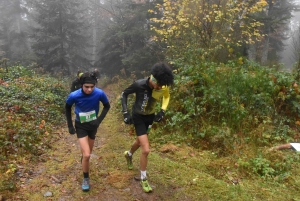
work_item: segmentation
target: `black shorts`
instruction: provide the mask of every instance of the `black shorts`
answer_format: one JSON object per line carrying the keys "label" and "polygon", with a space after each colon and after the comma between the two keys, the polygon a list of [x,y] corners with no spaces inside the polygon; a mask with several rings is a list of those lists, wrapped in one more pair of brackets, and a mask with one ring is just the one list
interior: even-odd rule
{"label": "black shorts", "polygon": [[97,128],[92,127],[94,126],[89,125],[88,121],[87,123],[80,123],[79,121],[75,121],[75,126],[77,137],[78,138],[82,138],[87,136],[91,139],[95,140],[96,135],[97,131]]}
{"label": "black shorts", "polygon": [[150,130],[154,120],[155,114],[147,115],[133,114],[132,116],[136,132],[136,135],[139,136],[146,134],[148,134]]}

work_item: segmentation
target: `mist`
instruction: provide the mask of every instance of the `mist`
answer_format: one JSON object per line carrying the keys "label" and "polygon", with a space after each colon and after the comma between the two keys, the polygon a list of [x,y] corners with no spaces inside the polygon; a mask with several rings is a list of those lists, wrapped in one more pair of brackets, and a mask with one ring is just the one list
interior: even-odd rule
{"label": "mist", "polygon": [[[292,70],[294,63],[295,65],[296,60],[293,56],[292,37],[295,31],[297,31],[300,23],[300,10],[297,10],[292,12],[293,17],[290,20],[289,26],[289,30],[287,30],[288,39],[283,41],[283,42],[285,46],[280,56],[281,56],[280,62],[284,65],[284,69],[291,70]],[[300,6],[300,1],[294,1],[294,2],[296,6]]]}

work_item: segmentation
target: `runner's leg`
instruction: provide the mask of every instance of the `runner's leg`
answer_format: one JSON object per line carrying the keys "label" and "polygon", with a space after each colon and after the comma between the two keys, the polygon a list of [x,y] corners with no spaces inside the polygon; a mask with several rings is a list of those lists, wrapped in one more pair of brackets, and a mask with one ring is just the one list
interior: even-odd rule
{"label": "runner's leg", "polygon": [[136,150],[140,147],[140,143],[139,142],[138,137],[137,137],[132,146],[130,150],[130,153],[133,155]]}
{"label": "runner's leg", "polygon": [[146,171],[147,164],[148,160],[147,158],[150,151],[150,148],[148,139],[148,135],[146,134],[142,135],[137,137],[139,144],[141,148],[140,165],[140,170],[142,171]]}
{"label": "runner's leg", "polygon": [[94,140],[89,139],[88,136],[86,136],[82,138],[77,139],[79,140],[79,142],[83,158],[82,159],[82,166],[83,172],[88,173],[89,171],[89,161],[92,147],[91,149],[90,145],[92,145],[93,147],[94,142],[93,142]]}
{"label": "runner's leg", "polygon": [[88,138],[88,140],[90,151],[90,155],[92,153],[94,145],[95,140],[90,138]]}

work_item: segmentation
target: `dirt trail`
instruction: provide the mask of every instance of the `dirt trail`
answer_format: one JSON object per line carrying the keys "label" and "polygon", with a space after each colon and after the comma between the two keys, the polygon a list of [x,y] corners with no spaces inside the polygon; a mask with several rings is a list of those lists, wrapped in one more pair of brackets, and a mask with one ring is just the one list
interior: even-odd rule
{"label": "dirt trail", "polygon": [[[68,134],[67,128],[62,128],[57,134],[61,137],[56,142],[52,144],[52,148],[46,153],[39,157],[39,162],[33,162],[33,167],[21,167],[19,172],[30,175],[25,179],[21,180],[22,184],[20,190],[10,200],[27,200],[32,201],[49,200],[68,201],[85,200],[89,201],[108,200],[120,201],[129,200],[170,200],[172,196],[172,188],[165,186],[158,188],[154,182],[149,179],[150,183],[153,188],[153,192],[148,194],[143,192],[139,183],[133,179],[134,175],[138,175],[138,160],[139,152],[136,153],[134,160],[134,170],[127,170],[123,152],[129,148],[135,137],[129,134],[129,128],[123,125],[121,120],[120,113],[112,109],[108,114],[98,130],[93,153],[91,157],[90,178],[91,176],[91,190],[88,192],[81,192],[82,173],[80,161],[81,156],[76,136]],[[118,107],[118,97],[111,92],[109,88],[104,89],[110,100],[112,108]],[[188,200],[184,195],[182,200]],[[47,198],[46,193],[52,195]]]}

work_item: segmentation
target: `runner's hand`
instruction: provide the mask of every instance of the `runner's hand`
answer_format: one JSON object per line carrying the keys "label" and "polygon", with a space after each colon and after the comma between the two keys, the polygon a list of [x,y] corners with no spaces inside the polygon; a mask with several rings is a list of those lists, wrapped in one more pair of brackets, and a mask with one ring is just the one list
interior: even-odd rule
{"label": "runner's hand", "polygon": [[99,117],[98,118],[90,122],[90,125],[94,126],[98,128],[100,124],[102,121]]}
{"label": "runner's hand", "polygon": [[133,124],[133,122],[132,118],[128,112],[127,112],[123,113],[123,115],[125,124]]}
{"label": "runner's hand", "polygon": [[154,119],[155,122],[160,122],[163,118],[165,114],[164,110],[161,110],[161,111],[157,113]]}
{"label": "runner's hand", "polygon": [[74,134],[76,133],[74,126],[70,126],[69,128],[68,126],[69,133],[73,135]]}

